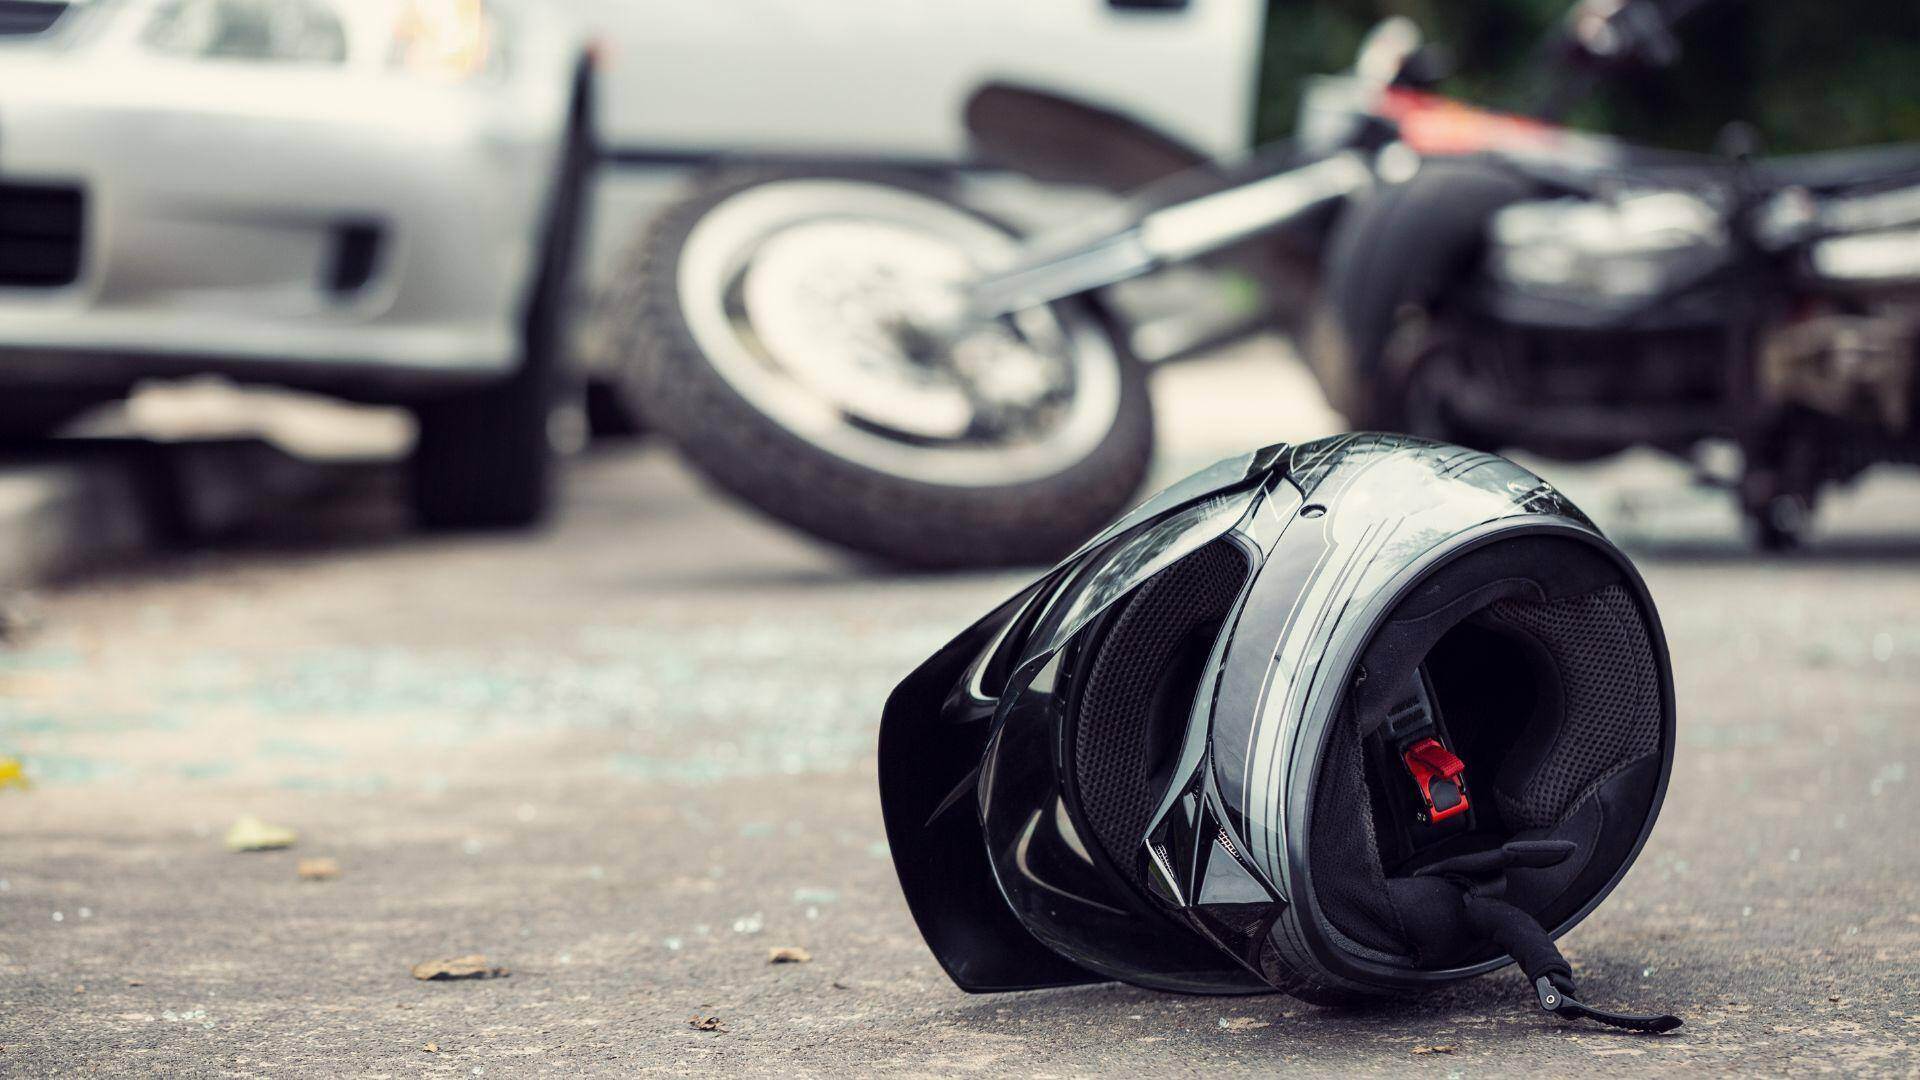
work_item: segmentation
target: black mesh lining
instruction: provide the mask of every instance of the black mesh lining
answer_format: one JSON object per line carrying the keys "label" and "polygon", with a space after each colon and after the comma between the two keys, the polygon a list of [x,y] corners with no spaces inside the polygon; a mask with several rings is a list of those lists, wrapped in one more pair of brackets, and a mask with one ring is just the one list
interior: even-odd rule
{"label": "black mesh lining", "polygon": [[1645,624],[1633,596],[1618,583],[1592,593],[1548,603],[1502,601],[1490,606],[1490,620],[1531,636],[1549,651],[1560,674],[1566,705],[1565,715],[1540,760],[1513,760],[1502,769],[1497,792],[1504,818],[1514,827],[1545,828],[1559,822],[1580,797],[1613,772],[1658,749],[1662,714],[1660,687]]}
{"label": "black mesh lining", "polygon": [[1192,692],[1213,637],[1246,580],[1249,567],[1245,556],[1230,542],[1223,540],[1204,546],[1146,582],[1107,617],[1076,706],[1071,729],[1072,766],[1081,812],[1111,861],[1137,885],[1143,883],[1137,849],[1162,792],[1153,782],[1155,768],[1166,755],[1166,742],[1179,736],[1192,705]]}

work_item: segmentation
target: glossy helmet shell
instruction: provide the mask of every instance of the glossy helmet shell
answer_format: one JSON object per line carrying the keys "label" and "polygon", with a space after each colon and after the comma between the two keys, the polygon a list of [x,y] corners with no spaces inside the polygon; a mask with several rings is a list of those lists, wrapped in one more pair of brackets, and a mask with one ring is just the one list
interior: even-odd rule
{"label": "glossy helmet shell", "polygon": [[[1427,856],[1517,838],[1573,839],[1579,852],[1565,867],[1515,873],[1512,897],[1557,937],[1600,902],[1635,858],[1657,814],[1671,767],[1674,709],[1667,653],[1650,597],[1630,562],[1555,488],[1516,464],[1493,455],[1408,437],[1362,434],[1263,449],[1219,464],[1159,493],[948,644],[895,688],[879,736],[881,797],[891,850],[912,913],[937,959],[962,989],[985,992],[1118,980],[1170,990],[1230,993],[1280,988],[1315,1001],[1394,992],[1479,974],[1511,959],[1454,923],[1414,868]],[[1406,687],[1450,721],[1475,810],[1468,836],[1433,840],[1425,817],[1400,815],[1406,792],[1389,735],[1408,713]]]}

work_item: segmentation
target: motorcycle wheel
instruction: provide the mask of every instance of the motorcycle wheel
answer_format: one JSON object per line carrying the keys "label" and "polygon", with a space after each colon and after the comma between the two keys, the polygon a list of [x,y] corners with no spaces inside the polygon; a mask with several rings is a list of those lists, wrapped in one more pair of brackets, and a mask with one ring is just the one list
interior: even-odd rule
{"label": "motorcycle wheel", "polygon": [[1479,255],[1488,220],[1499,208],[1525,197],[1530,189],[1510,172],[1471,160],[1426,163],[1411,180],[1378,189],[1341,219],[1331,237],[1322,292],[1310,317],[1306,358],[1324,392],[1353,428],[1413,433],[1469,445],[1486,441],[1486,435],[1451,424],[1434,395],[1430,377],[1411,363],[1416,358],[1430,359],[1423,344],[1405,341],[1408,324],[1426,324],[1448,288]]}
{"label": "motorcycle wheel", "polygon": [[981,325],[964,323],[961,285],[980,269],[1012,256],[1013,234],[917,178],[871,173],[736,172],[719,175],[655,218],[624,264],[608,327],[632,399],[695,466],[722,487],[767,514],[846,547],[898,564],[940,568],[1052,562],[1124,510],[1143,479],[1151,452],[1152,419],[1143,370],[1106,314],[1093,303],[1060,304]]}

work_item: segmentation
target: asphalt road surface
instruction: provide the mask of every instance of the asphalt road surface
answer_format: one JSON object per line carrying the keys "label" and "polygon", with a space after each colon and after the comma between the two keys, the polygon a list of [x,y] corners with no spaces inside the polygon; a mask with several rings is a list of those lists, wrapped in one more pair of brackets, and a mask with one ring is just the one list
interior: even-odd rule
{"label": "asphalt road surface", "polygon": [[[1595,1002],[1682,1012],[1688,1025],[1665,1039],[1624,1036],[1545,1018],[1512,970],[1416,1000],[1360,1012],[1326,1012],[1280,997],[1193,999],[1117,986],[976,998],[952,988],[923,947],[897,892],[878,815],[872,754],[879,705],[895,679],[1021,581],[1022,574],[892,577],[786,533],[709,495],[659,447],[593,454],[578,466],[565,524],[545,537],[452,540],[409,537],[377,482],[230,543],[75,585],[9,608],[0,660],[0,753],[24,758],[33,789],[0,791],[0,1074],[614,1074],[736,1072],[793,1075],[1426,1073],[1430,1074],[1834,1070],[1909,1075],[1920,1069],[1920,481],[1878,476],[1832,507],[1817,551],[1786,560],[1749,556],[1719,498],[1647,459],[1548,471],[1637,554],[1661,607],[1677,664],[1682,736],[1671,794],[1648,848],[1610,901],[1563,942]],[[1263,347],[1164,373],[1165,473],[1263,441],[1314,435],[1333,426],[1300,376]],[[512,975],[478,982],[417,982],[412,964],[477,952]],[[298,831],[289,850],[232,854],[222,837],[243,814]],[[301,880],[296,864],[324,856],[340,868],[333,880]],[[811,962],[769,964],[776,947],[804,948]]]}

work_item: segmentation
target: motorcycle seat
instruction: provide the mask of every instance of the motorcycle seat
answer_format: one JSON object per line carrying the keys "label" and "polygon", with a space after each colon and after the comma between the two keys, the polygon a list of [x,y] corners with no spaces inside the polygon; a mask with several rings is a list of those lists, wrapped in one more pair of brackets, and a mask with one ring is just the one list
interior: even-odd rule
{"label": "motorcycle seat", "polygon": [[[1833,195],[1920,183],[1920,144],[1891,144],[1887,145],[1760,158],[1745,171],[1746,184],[1768,190],[1797,186],[1821,195]],[[1610,168],[1590,169],[1538,161],[1517,164],[1528,176],[1568,192],[1591,195],[1626,177],[1645,184],[1700,191],[1721,189],[1741,171],[1733,158],[1683,151],[1635,147],[1625,150],[1622,164]]]}

